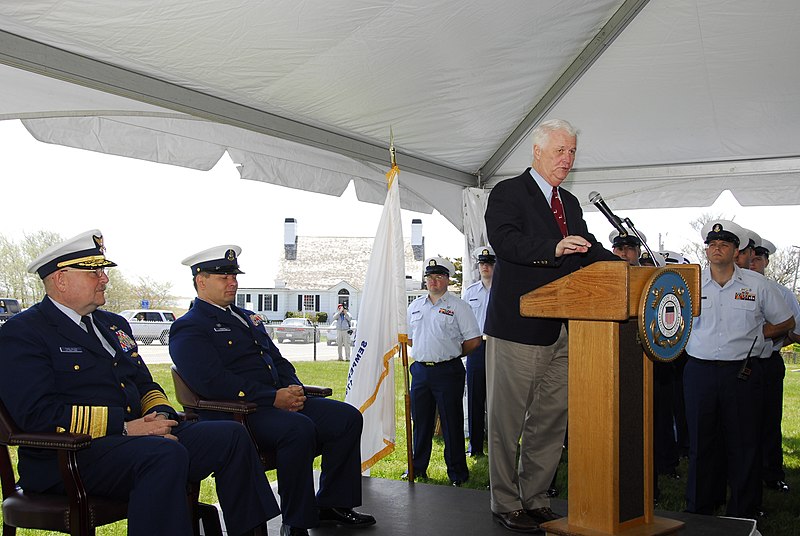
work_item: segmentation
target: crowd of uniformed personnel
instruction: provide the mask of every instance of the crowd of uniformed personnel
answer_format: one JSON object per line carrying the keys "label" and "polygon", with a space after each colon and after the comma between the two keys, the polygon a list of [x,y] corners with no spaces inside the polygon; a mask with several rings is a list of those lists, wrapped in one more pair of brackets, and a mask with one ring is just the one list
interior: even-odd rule
{"label": "crowd of uniformed personnel", "polygon": [[[43,279],[46,295],[41,302],[10,319],[0,330],[0,397],[21,430],[89,433],[94,441],[77,456],[88,493],[127,499],[129,535],[191,535],[192,531],[185,486],[213,474],[228,533],[265,535],[267,520],[282,514],[281,535],[308,535],[308,529],[325,522],[359,528],[376,523],[373,516],[353,510],[361,504],[360,463],[361,413],[343,402],[307,396],[300,378],[266,333],[258,316],[235,305],[241,248],[234,245],[215,246],[186,258],[197,294],[193,307],[171,327],[170,354],[181,374],[202,397],[255,402],[259,408],[250,418],[252,435],[220,413],[204,410],[196,422],[182,422],[143,362],[126,319],[102,309],[109,267],[100,230],[92,230],[50,247],[27,267]],[[465,456],[489,456],[491,515],[504,527],[515,532],[540,532],[540,524],[560,517],[550,509],[551,488],[567,430],[567,334],[564,320],[520,317],[519,297],[596,261],[624,261],[634,265],[689,262],[676,252],[660,250],[658,262],[641,252],[643,235],[612,232],[610,252],[589,233],[577,199],[560,185],[571,169],[577,149],[577,130],[564,120],[550,120],[533,130],[533,165],[517,177],[499,183],[490,194],[485,218],[489,243],[474,250],[481,279],[466,288],[462,299],[447,291],[455,266],[437,256],[425,261],[426,294],[408,305],[408,324],[412,358],[413,471],[418,478],[426,477],[437,410],[442,423],[447,471],[452,485],[459,486],[470,478]],[[789,492],[783,468],[780,427],[785,369],[779,348],[800,337],[800,306],[790,290],[762,276],[775,245],[731,221],[714,219],[700,233],[706,246],[701,275],[701,315],[696,318],[683,355],[673,362],[654,364],[654,470],[676,479],[679,456],[688,456],[687,511],[712,515],[724,505],[728,516],[762,517],[762,488]],[[19,486],[33,492],[63,492],[54,455],[36,448],[19,448]],[[277,453],[280,507],[273,496],[252,441]],[[469,446],[465,454],[462,397],[467,385]],[[312,459],[322,453],[319,491],[313,490]]]}

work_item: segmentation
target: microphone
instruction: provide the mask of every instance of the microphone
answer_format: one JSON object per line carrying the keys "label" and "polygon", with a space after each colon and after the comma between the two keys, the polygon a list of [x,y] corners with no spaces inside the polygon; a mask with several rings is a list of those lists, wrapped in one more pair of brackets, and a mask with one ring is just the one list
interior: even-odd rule
{"label": "microphone", "polygon": [[598,192],[594,191],[589,194],[589,201],[595,205],[622,236],[629,233],[622,225],[622,220],[613,213],[604,201],[601,195]]}

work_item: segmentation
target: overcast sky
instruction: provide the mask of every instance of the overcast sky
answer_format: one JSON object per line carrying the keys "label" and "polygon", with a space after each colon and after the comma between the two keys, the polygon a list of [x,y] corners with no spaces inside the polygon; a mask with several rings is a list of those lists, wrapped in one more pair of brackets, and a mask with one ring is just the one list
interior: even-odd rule
{"label": "overcast sky", "polygon": [[[119,264],[119,269],[132,282],[140,275],[172,283],[175,296],[193,296],[190,271],[179,262],[195,252],[220,244],[235,243],[243,248],[240,264],[247,273],[239,278],[241,287],[272,287],[283,250],[283,221],[288,217],[297,218],[299,236],[374,236],[382,206],[358,202],[351,185],[341,198],[240,179],[236,169],[226,155],[212,171],[204,172],[41,143],[33,139],[18,121],[0,121],[2,196],[0,233],[14,240],[37,230],[56,231],[66,238],[96,227],[104,233],[109,258]],[[651,247],[657,250],[660,232],[664,248],[678,251],[687,241],[699,240],[687,222],[705,213],[721,213],[754,230],[780,247],[800,244],[797,234],[798,207],[743,208],[726,192],[713,207],[616,212],[622,217],[629,217],[646,236]],[[457,258],[463,254],[463,235],[437,212],[429,215],[403,211],[403,233],[409,238],[411,218],[422,218],[427,255],[439,254]],[[605,244],[612,227],[599,213],[591,212],[586,217],[590,230]]]}

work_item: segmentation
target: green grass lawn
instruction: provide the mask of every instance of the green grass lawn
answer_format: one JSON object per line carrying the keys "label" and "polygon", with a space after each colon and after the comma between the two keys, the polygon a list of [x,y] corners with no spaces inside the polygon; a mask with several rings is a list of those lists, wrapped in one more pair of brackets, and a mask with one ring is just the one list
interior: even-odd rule
{"label": "green grass lawn", "polygon": [[[783,429],[784,464],[787,472],[787,480],[793,487],[791,494],[782,494],[768,490],[764,491],[763,505],[769,516],[759,523],[759,530],[766,536],[787,536],[800,534],[800,424],[800,364],[787,364],[787,373],[785,383]],[[395,451],[375,465],[370,476],[398,480],[406,467],[406,435],[404,413],[402,371],[398,361],[396,368],[396,395],[397,439]],[[342,401],[349,363],[332,361],[294,363],[304,383],[329,386],[334,389],[334,398]],[[663,494],[658,509],[678,511],[685,509],[684,490],[687,470],[686,461],[682,460],[679,470],[681,481],[662,477],[659,483]],[[431,464],[428,469],[429,483],[449,485],[443,458],[443,442],[438,437],[434,442]],[[486,457],[476,460],[468,459],[470,478],[465,487],[485,490],[489,481]],[[170,399],[174,401],[174,393],[169,371],[169,365],[151,365],[151,370],[155,378],[165,389]],[[566,499],[567,481],[566,453],[558,472],[558,486],[561,498]],[[98,529],[98,535],[123,536],[126,532],[125,521]],[[212,479],[206,479],[200,498],[205,502],[217,502]],[[19,530],[18,535],[36,535],[51,534],[42,531]],[[275,472],[269,472],[268,477],[271,482],[275,481]],[[490,510],[487,496],[487,515]],[[319,469],[319,458],[315,463]]]}

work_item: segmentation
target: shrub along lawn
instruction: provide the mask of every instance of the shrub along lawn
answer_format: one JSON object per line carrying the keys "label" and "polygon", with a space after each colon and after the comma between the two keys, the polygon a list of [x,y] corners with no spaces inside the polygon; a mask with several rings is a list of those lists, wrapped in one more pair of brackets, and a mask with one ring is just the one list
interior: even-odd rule
{"label": "shrub along lawn", "polygon": [[[792,488],[792,493],[784,494],[764,489],[763,505],[768,514],[767,518],[759,522],[759,531],[768,536],[788,536],[798,534],[800,507],[800,364],[787,364],[784,399],[783,435],[784,461],[788,481]],[[397,438],[395,451],[375,465],[370,473],[372,477],[399,480],[406,467],[406,437],[404,413],[402,370],[397,359],[395,374],[397,401],[396,406]],[[304,383],[332,387],[334,391],[333,399],[343,400],[349,363],[335,361],[295,362],[299,377]],[[682,480],[661,477],[659,482],[662,494],[659,509],[678,511],[685,509],[684,492],[687,470],[686,460],[682,460],[678,470]],[[443,441],[437,437],[434,442],[431,464],[428,469],[429,483],[449,485],[443,457]],[[487,457],[476,460],[468,459],[470,478],[463,487],[486,489],[489,480]],[[169,398],[174,402],[174,393],[168,364],[150,366],[154,377],[165,389]],[[557,485],[562,499],[567,499],[567,453],[565,453],[558,471]],[[100,536],[125,536],[127,524],[123,521],[97,530]],[[217,501],[212,479],[205,479],[200,500],[212,503]],[[19,530],[20,535],[31,535],[58,534],[41,531]],[[275,472],[268,472],[269,482],[275,482]],[[319,458],[315,465],[319,470]],[[487,495],[487,516],[489,508]]]}

